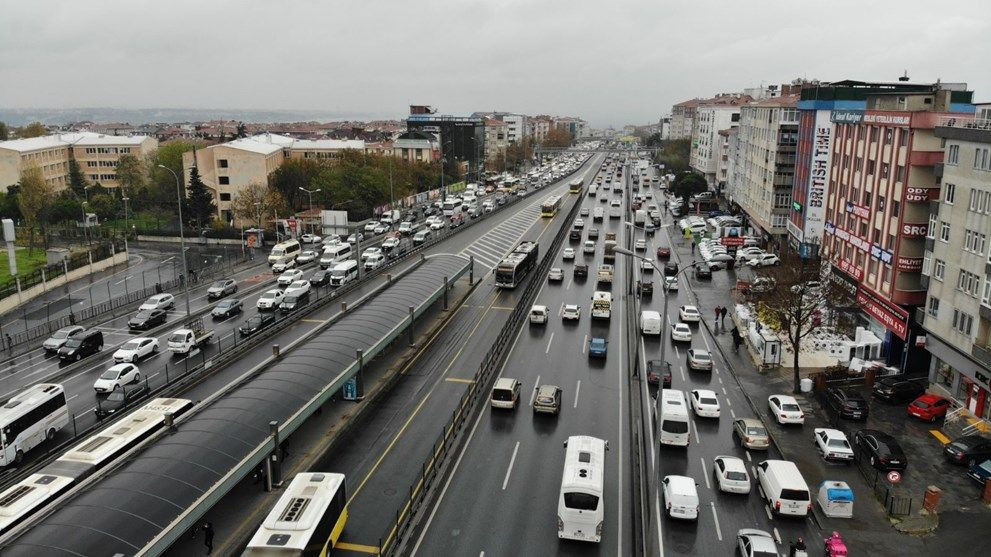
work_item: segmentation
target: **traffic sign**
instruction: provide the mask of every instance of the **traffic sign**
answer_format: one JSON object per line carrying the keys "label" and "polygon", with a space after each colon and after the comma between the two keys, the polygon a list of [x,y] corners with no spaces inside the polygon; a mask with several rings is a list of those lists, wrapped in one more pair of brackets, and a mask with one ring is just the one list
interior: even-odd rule
{"label": "traffic sign", "polygon": [[729,236],[721,238],[721,244],[725,246],[740,246],[744,245],[745,239],[742,237],[732,237]]}
{"label": "traffic sign", "polygon": [[900,482],[901,478],[901,474],[897,471],[890,471],[887,475],[887,480],[891,483],[895,484]]}
{"label": "traffic sign", "polygon": [[293,218],[288,218],[287,221],[288,227],[294,230],[298,230],[298,223],[297,219]]}

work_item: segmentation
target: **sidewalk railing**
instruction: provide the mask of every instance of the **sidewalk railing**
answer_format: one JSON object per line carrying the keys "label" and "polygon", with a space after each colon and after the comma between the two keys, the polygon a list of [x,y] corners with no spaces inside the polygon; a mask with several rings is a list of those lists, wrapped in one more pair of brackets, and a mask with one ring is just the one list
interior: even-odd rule
{"label": "sidewalk railing", "polygon": [[124,247],[122,242],[108,242],[83,252],[72,253],[64,262],[38,268],[26,273],[18,274],[16,278],[12,277],[0,284],[0,300],[15,295],[19,292],[59,277],[71,271],[97,262],[112,256]]}
{"label": "sidewalk railing", "polygon": [[857,452],[854,461],[860,473],[884,509],[887,515],[892,517],[907,516],[911,514],[913,506],[913,499],[909,496],[896,491],[900,491],[887,481],[887,474],[873,467],[863,452]]}

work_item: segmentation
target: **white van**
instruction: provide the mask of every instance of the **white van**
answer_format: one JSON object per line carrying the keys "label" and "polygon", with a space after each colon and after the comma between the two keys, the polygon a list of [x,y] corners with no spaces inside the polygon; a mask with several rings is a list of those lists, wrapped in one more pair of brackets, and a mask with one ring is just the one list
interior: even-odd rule
{"label": "white van", "polygon": [[601,539],[604,525],[604,454],[608,447],[608,442],[594,437],[581,435],[569,437],[565,443],[566,453],[558,504],[558,534],[560,539],[568,539],[598,543]]}
{"label": "white van", "polygon": [[521,390],[521,384],[518,380],[510,378],[503,377],[497,379],[491,391],[490,404],[493,408],[511,409],[515,410],[519,402]]}
{"label": "white van", "polygon": [[342,286],[352,281],[357,279],[358,267],[357,261],[350,259],[333,265],[330,274],[330,285],[337,287]]}
{"label": "white van", "polygon": [[782,460],[765,460],[757,465],[757,474],[761,493],[774,514],[796,516],[807,516],[812,508],[810,492],[807,484],[794,462]]}
{"label": "white van", "polygon": [[667,475],[662,482],[662,496],[664,505],[670,518],[697,520],[699,511],[699,500],[696,483],[693,478],[679,475]]}
{"label": "white van", "polygon": [[588,196],[591,197],[596,197],[597,191],[597,186],[595,185],[590,185],[588,191]]}
{"label": "white van", "polygon": [[345,243],[338,244],[325,247],[322,255],[320,259],[319,264],[322,269],[326,269],[334,266],[339,263],[343,262],[349,258],[353,252],[351,244]]}
{"label": "white van", "polygon": [[591,316],[595,319],[610,319],[611,315],[611,310],[612,296],[610,292],[602,291],[594,291],[592,299],[592,307]]}
{"label": "white van", "polygon": [[301,244],[296,240],[289,240],[276,244],[273,248],[268,257],[268,262],[270,266],[283,261],[295,260],[301,250]]}
{"label": "white van", "polygon": [[650,310],[644,310],[641,312],[640,323],[641,330],[643,335],[661,335],[661,318],[659,312]]}
{"label": "white van", "polygon": [[689,418],[685,396],[681,390],[663,389],[657,398],[657,414],[659,438],[660,445],[688,446],[690,439]]}

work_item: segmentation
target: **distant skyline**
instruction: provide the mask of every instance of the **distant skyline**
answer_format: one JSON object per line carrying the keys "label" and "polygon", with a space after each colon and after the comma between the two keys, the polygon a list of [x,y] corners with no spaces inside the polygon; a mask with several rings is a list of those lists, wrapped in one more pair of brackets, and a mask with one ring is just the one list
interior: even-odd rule
{"label": "distant skyline", "polygon": [[460,114],[488,110],[580,116],[596,127],[654,123],[678,101],[767,84],[787,83],[798,77],[831,81],[850,79],[894,81],[906,70],[913,82],[967,82],[978,100],[991,100],[991,75],[983,68],[991,55],[991,11],[985,1],[961,0],[950,10],[916,0],[873,2],[835,1],[827,4],[769,0],[755,6],[711,0],[628,1],[611,3],[552,0],[438,0],[349,3],[297,0],[289,3],[248,0],[175,1],[164,3],[97,0],[54,2],[5,2],[0,20],[0,70],[5,86],[0,89],[0,112],[21,108],[219,109],[227,112],[288,110],[301,113],[366,115],[363,119],[403,118],[409,104],[430,104],[443,113]]}

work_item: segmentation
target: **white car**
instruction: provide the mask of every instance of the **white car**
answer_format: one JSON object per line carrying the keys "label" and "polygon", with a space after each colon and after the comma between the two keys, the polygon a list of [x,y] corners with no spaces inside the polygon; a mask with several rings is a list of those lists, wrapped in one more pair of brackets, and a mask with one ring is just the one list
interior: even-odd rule
{"label": "white car", "polygon": [[349,244],[354,245],[360,241],[364,241],[365,237],[363,233],[358,232],[352,234],[348,236],[347,241]]}
{"label": "white car", "polygon": [[395,237],[390,237],[383,241],[382,246],[383,250],[387,249],[391,250],[399,246],[401,242],[399,238]]}
{"label": "white car", "polygon": [[296,269],[292,269],[284,272],[278,277],[277,282],[279,286],[284,288],[289,286],[294,281],[302,280],[303,276],[303,271]]}
{"label": "white car", "polygon": [[634,248],[636,251],[645,251],[646,249],[646,241],[642,239],[639,239],[635,241]]}
{"label": "white car", "polygon": [[308,293],[310,291],[311,287],[309,280],[295,280],[284,291],[285,296],[297,296]]}
{"label": "white car", "polygon": [[594,241],[589,240],[584,243],[583,248],[583,254],[594,254],[596,249],[596,245]]}
{"label": "white car", "polygon": [[107,369],[94,383],[94,388],[97,393],[104,393],[111,392],[118,389],[122,389],[124,385],[140,381],[140,375],[139,368],[132,363],[119,363]]}
{"label": "white car", "polygon": [[754,267],[762,267],[776,265],[780,264],[780,258],[775,254],[767,253],[757,257],[750,259],[747,264]]}
{"label": "white car", "polygon": [[696,306],[690,305],[685,305],[680,307],[679,312],[681,322],[694,322],[698,323],[701,319],[701,315]]}
{"label": "white car", "polygon": [[583,218],[579,218],[574,221],[573,226],[575,228],[582,228],[585,226],[585,222]]}
{"label": "white car", "polygon": [[563,307],[561,316],[563,320],[580,320],[581,310],[580,306],[573,304],[565,304]]}
{"label": "white car", "polygon": [[844,461],[848,463],[852,462],[854,457],[854,452],[845,434],[840,430],[828,428],[814,428],[813,443],[824,460],[835,460]]}
{"label": "white car", "polygon": [[373,254],[364,259],[364,269],[367,271],[371,271],[377,269],[385,264],[386,260],[385,256],[380,253],[376,254]]}
{"label": "white car", "polygon": [[664,288],[669,291],[677,291],[679,286],[677,276],[664,276]]}
{"label": "white car", "polygon": [[691,391],[690,403],[695,415],[701,417],[716,418],[720,418],[720,405],[715,392],[707,389],[696,389]]}
{"label": "white car", "polygon": [[113,359],[115,363],[122,363],[127,362],[132,363],[158,352],[159,350],[159,343],[158,339],[149,337],[138,337],[129,340],[116,351],[113,353]]}
{"label": "white car", "polygon": [[286,271],[295,267],[296,263],[295,259],[287,259],[276,262],[274,265],[273,263],[272,269],[273,273],[277,274],[282,273]]}
{"label": "white car", "polygon": [[323,239],[318,235],[313,234],[309,233],[305,233],[300,238],[301,243],[320,243]]}
{"label": "white car", "polygon": [[482,203],[482,209],[483,213],[489,213],[493,211],[495,207],[494,201],[488,200]]}
{"label": "white car", "polygon": [[649,258],[644,258],[641,262],[640,266],[642,272],[651,273],[654,271],[653,259]]}
{"label": "white car", "polygon": [[363,231],[367,233],[374,233],[375,228],[380,225],[380,223],[373,221],[365,224]]}
{"label": "white car", "polygon": [[574,249],[569,247],[570,248],[565,248],[562,253],[562,258],[565,260],[574,260],[575,258],[575,251]]}
{"label": "white car", "polygon": [[721,455],[715,457],[713,461],[713,474],[717,485],[720,490],[727,493],[748,494],[751,490],[751,483],[748,471],[746,465],[742,459],[734,456],[730,456]]}
{"label": "white car", "polygon": [[316,251],[310,250],[305,250],[300,253],[297,257],[297,263],[301,265],[313,262],[315,260],[319,257]]}
{"label": "white car", "polygon": [[737,250],[737,260],[742,262],[750,259],[764,254],[765,252],[761,249],[757,247],[745,247]]}
{"label": "white car", "polygon": [[667,475],[662,482],[662,492],[664,505],[669,517],[690,520],[697,520],[699,511],[699,501],[696,484],[693,478],[679,475]]}
{"label": "white car", "polygon": [[171,309],[175,307],[175,299],[172,294],[165,293],[152,296],[139,306],[138,310]]}
{"label": "white car", "polygon": [[322,243],[324,246],[328,246],[337,245],[343,242],[338,234],[331,234],[323,238]]}
{"label": "white car", "polygon": [[436,220],[430,224],[429,227],[432,230],[440,230],[444,229],[445,225],[443,220]]}
{"label": "white car", "polygon": [[268,310],[275,309],[282,301],[285,295],[283,291],[279,289],[272,289],[262,294],[256,302],[256,308],[259,310]]}
{"label": "white car", "polygon": [[563,269],[555,267],[550,269],[548,276],[548,281],[562,281],[564,277]]}
{"label": "white car", "polygon": [[775,539],[767,532],[756,529],[740,529],[737,535],[739,554],[743,557],[776,557],[779,555]]}
{"label": "white car", "polygon": [[789,395],[772,395],[768,397],[768,405],[771,413],[780,424],[804,424],[804,414],[795,398]]}
{"label": "white car", "polygon": [[391,226],[384,223],[380,223],[374,227],[373,232],[375,234],[383,234],[391,229]]}
{"label": "white car", "polygon": [[684,323],[679,323],[671,325],[671,339],[675,342],[691,342],[692,338],[692,332],[688,325]]}
{"label": "white car", "polygon": [[359,258],[363,262],[371,256],[376,255],[381,255],[383,250],[379,247],[369,247],[364,250]]}
{"label": "white car", "polygon": [[533,305],[530,311],[529,318],[530,324],[546,324],[548,317],[548,307],[541,305]]}

